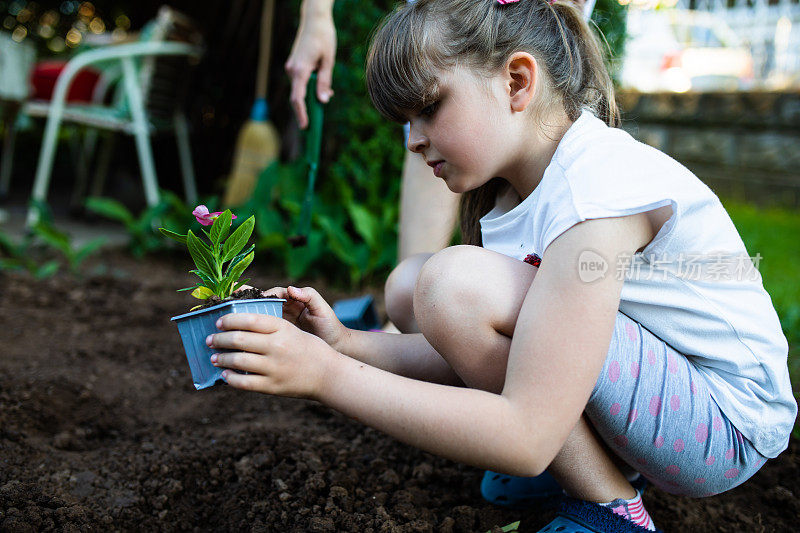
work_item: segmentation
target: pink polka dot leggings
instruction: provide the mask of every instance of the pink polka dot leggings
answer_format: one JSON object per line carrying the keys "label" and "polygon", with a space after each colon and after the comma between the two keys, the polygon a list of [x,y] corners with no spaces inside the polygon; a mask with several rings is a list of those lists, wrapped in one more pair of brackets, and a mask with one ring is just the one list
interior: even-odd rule
{"label": "pink polka dot leggings", "polygon": [[710,396],[703,377],[688,358],[675,350],[638,323],[622,313],[618,313],[614,333],[606,361],[585,410],[587,416],[611,450],[656,486],[668,492],[696,497],[715,495],[738,486],[757,472],[766,460],[732,424]]}

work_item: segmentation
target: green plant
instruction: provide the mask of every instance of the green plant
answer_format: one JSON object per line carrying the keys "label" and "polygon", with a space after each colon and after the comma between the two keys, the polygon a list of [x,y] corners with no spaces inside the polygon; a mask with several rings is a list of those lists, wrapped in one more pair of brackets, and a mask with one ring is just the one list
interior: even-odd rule
{"label": "green plant", "polygon": [[7,270],[12,271],[23,270],[28,272],[37,279],[41,279],[49,277],[57,273],[60,266],[58,261],[53,259],[40,263],[33,259],[29,251],[30,237],[22,239],[18,244],[7,234],[0,232],[0,271]]}
{"label": "green plant", "polygon": [[[335,96],[326,107],[325,134],[311,230],[306,247],[294,249],[285,240],[291,234],[300,211],[305,180],[304,168],[291,165],[268,169],[262,175],[249,212],[257,214],[256,232],[258,245],[273,263],[281,264],[290,277],[321,275],[334,282],[347,282],[352,286],[384,279],[396,262],[397,231],[402,163],[406,151],[400,126],[383,119],[373,107],[367,94],[364,79],[364,67],[371,33],[381,19],[394,8],[396,1],[381,0],[366,3],[355,0],[336,0],[334,10],[338,39],[337,58],[333,79]],[[615,0],[598,0],[592,17],[609,44],[612,70],[621,53],[625,37],[625,8]]]}
{"label": "green plant", "polygon": [[[87,199],[85,205],[88,211],[123,224],[129,236],[128,248],[135,257],[139,257],[165,249],[168,245],[157,230],[159,225],[171,231],[176,232],[188,226],[193,219],[188,206],[179,196],[169,190],[160,190],[160,200],[156,205],[149,207],[137,215],[120,202],[114,199],[99,197],[91,197]],[[218,201],[214,198],[209,198],[203,201],[206,205],[215,206]]]}
{"label": "green plant", "polygon": [[255,217],[251,216],[246,220],[231,234],[232,219],[236,217],[229,211],[210,213],[206,206],[200,204],[192,213],[202,225],[211,225],[210,231],[202,230],[209,242],[205,242],[190,230],[185,234],[180,234],[165,228],[159,228],[162,234],[187,246],[196,268],[190,271],[200,277],[200,282],[194,286],[179,291],[191,290],[193,297],[204,300],[214,296],[224,300],[250,279],[238,280],[254,258],[254,244],[242,252],[254,229]]}
{"label": "green plant", "polygon": [[50,223],[39,220],[32,228],[33,234],[40,239],[43,243],[61,253],[66,262],[69,269],[73,274],[78,274],[80,270],[80,265],[92,254],[99,250],[106,242],[105,238],[99,237],[92,240],[81,246],[75,245],[71,237],[66,233],[58,229]]}
{"label": "green plant", "polygon": [[[45,203],[37,201],[31,201],[31,208],[38,211],[37,221],[30,229],[33,244],[38,242],[60,254],[66,263],[71,273],[79,274],[81,264],[91,255],[96,252],[106,243],[106,239],[102,237],[95,238],[82,245],[75,244],[69,235],[55,227],[52,214]],[[49,267],[45,272],[49,276],[51,271],[55,274],[55,267]]]}
{"label": "green plant", "polygon": [[153,225],[160,220],[169,207],[168,203],[163,201],[145,210],[137,217],[126,207],[120,202],[109,198],[91,197],[86,200],[85,207],[91,212],[122,223],[125,227],[130,238],[128,247],[135,257],[140,257],[164,247],[163,240],[153,229]]}
{"label": "green plant", "polygon": [[401,128],[379,116],[370,103],[364,81],[364,65],[371,32],[381,18],[391,10],[393,3],[385,0],[366,4],[352,0],[341,0],[334,4],[339,41],[338,54],[333,81],[337,96],[326,106],[325,133],[311,227],[306,247],[294,248],[285,239],[294,233],[302,205],[307,172],[301,162],[273,166],[262,173],[251,203],[244,208],[257,216],[256,232],[258,245],[272,263],[281,264],[290,277],[323,275],[332,282],[349,282],[351,286],[387,275],[396,260],[397,221],[401,166],[404,152]]}
{"label": "green plant", "polygon": [[616,81],[616,76],[620,68],[627,36],[626,29],[626,5],[621,4],[618,0],[597,0],[592,13],[591,22],[599,32],[603,41],[606,45],[607,61],[612,78]]}

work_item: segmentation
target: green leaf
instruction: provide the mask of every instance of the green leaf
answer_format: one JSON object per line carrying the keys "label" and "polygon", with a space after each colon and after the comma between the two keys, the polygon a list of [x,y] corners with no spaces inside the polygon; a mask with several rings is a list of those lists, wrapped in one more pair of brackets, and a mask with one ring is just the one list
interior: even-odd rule
{"label": "green leaf", "polygon": [[256,245],[252,245],[243,252],[239,254],[231,260],[226,270],[226,277],[236,264],[238,263],[254,250],[255,246]]}
{"label": "green leaf", "polygon": [[165,236],[183,244],[186,244],[187,240],[187,235],[183,235],[163,228],[159,228],[159,231]]}
{"label": "green leaf", "polygon": [[73,270],[76,270],[81,263],[90,255],[98,250],[107,243],[107,239],[103,237],[99,237],[94,239],[80,248],[74,255],[71,262],[71,266]]}
{"label": "green leaf", "polygon": [[207,245],[204,243],[189,230],[187,234],[187,244],[190,254],[198,269],[206,274],[213,279],[217,279],[217,272],[216,263]]}
{"label": "green leaf", "polygon": [[268,233],[260,236],[258,242],[259,248],[263,249],[267,249],[274,252],[286,245],[286,237],[285,233]]}
{"label": "green leaf", "polygon": [[50,277],[56,274],[60,267],[58,261],[52,260],[40,266],[35,270],[33,274],[36,279],[42,279]]}
{"label": "green leaf", "polygon": [[350,204],[347,208],[355,228],[358,233],[371,248],[375,248],[378,242],[378,236],[380,232],[381,221],[364,206],[359,204]]}
{"label": "green leaf", "polygon": [[135,224],[136,220],[133,214],[120,202],[109,198],[95,197],[90,197],[86,199],[85,205],[88,210],[107,218],[121,222],[130,230]]}
{"label": "green leaf", "polygon": [[251,216],[241,224],[225,242],[223,247],[222,260],[223,263],[230,260],[238,254],[244,247],[247,243],[253,231],[255,223],[255,216]]}
{"label": "green leaf", "polygon": [[162,199],[159,203],[146,209],[139,217],[131,229],[131,232],[138,235],[143,235],[151,232],[153,227],[169,209],[170,205]]}
{"label": "green leaf", "polygon": [[351,240],[342,226],[338,224],[332,218],[321,216],[316,219],[322,228],[327,238],[327,246],[343,264],[354,267],[357,266],[357,261],[352,251],[355,247],[355,243]]}
{"label": "green leaf", "polygon": [[229,273],[225,277],[226,280],[232,283],[236,281],[240,278],[244,271],[250,264],[253,260],[254,256],[254,252],[251,252],[230,269]]}
{"label": "green leaf", "polygon": [[21,254],[21,247],[16,244],[11,237],[1,232],[0,233],[0,250],[2,250],[9,255],[16,257]]}
{"label": "green leaf", "polygon": [[45,222],[39,221],[34,226],[32,229],[34,234],[41,239],[48,245],[61,251],[66,256],[69,258],[73,254],[69,237],[67,234],[60,231]]}
{"label": "green leaf", "polygon": [[29,203],[31,209],[37,212],[39,221],[47,225],[52,225],[53,221],[53,216],[48,204],[44,201],[35,199],[31,199]]}
{"label": "green leaf", "polygon": [[212,277],[199,270],[194,269],[189,272],[197,275],[205,285],[213,289],[217,288],[216,287],[216,283]]}
{"label": "green leaf", "polygon": [[291,248],[288,255],[288,273],[290,278],[296,278],[305,275],[310,267],[321,255],[324,250],[322,243],[324,235],[318,232],[312,232],[308,238],[308,246],[300,248]]}
{"label": "green leaf", "polygon": [[203,286],[199,286],[190,294],[195,298],[204,300],[207,299],[215,294],[212,290],[207,287]]}
{"label": "green leaf", "polygon": [[[517,532],[519,528],[520,522],[521,521],[517,521],[502,527],[501,530],[505,533],[510,533]],[[491,533],[491,530],[490,530],[485,533]]]}
{"label": "green leaf", "polygon": [[271,209],[264,209],[257,212],[258,218],[257,217],[256,230],[259,235],[263,235],[273,233],[278,233],[285,234],[288,230],[288,225],[285,218],[280,215],[277,210]]}
{"label": "green leaf", "polygon": [[231,211],[226,209],[223,213],[218,216],[212,225],[211,232],[209,237],[215,248],[229,235],[232,222],[232,215]]}
{"label": "green leaf", "polygon": [[222,297],[225,298],[229,297],[232,293],[233,291],[232,286],[233,288],[234,281],[226,278],[222,283],[223,288],[221,292]]}
{"label": "green leaf", "polygon": [[236,292],[236,291],[249,281],[250,281],[250,278],[246,278],[236,283],[231,292],[232,293]]}

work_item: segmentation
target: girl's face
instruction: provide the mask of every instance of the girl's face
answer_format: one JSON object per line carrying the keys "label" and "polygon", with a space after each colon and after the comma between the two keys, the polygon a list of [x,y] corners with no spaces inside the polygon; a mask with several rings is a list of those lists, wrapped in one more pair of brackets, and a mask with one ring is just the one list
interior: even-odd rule
{"label": "girl's face", "polygon": [[481,76],[466,67],[458,67],[440,73],[438,98],[422,109],[410,114],[410,133],[407,148],[421,155],[437,176],[445,181],[451,191],[463,192],[477,188],[496,176],[501,175],[511,156],[515,137],[510,119],[512,111],[506,102],[508,98],[501,76],[491,77]]}

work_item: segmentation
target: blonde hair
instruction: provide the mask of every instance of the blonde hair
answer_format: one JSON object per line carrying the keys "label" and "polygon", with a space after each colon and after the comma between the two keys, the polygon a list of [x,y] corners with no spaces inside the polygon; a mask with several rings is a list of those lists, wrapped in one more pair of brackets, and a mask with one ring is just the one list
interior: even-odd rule
{"label": "blonde hair", "polygon": [[[618,126],[619,118],[612,82],[606,69],[599,41],[574,4],[568,0],[559,0],[551,4],[544,0],[528,0],[502,5],[495,0],[418,0],[399,6],[385,19],[374,35],[367,60],[366,81],[371,100],[380,113],[391,120],[405,122],[407,112],[421,109],[438,98],[437,72],[460,64],[491,76],[503,67],[508,57],[515,52],[524,51],[534,56],[544,72],[547,85],[556,102],[562,106],[570,120],[577,120],[583,108],[587,108],[611,126]],[[481,246],[479,219],[491,209],[503,180],[493,179],[480,187],[462,194],[461,221],[462,241]]]}

